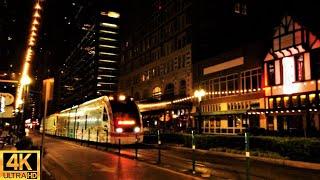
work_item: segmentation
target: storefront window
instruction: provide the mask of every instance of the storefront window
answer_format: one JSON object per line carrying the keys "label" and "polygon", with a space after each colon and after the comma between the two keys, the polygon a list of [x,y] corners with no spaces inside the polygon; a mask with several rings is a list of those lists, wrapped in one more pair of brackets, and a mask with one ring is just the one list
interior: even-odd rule
{"label": "storefront window", "polygon": [[300,98],[301,106],[304,107],[306,106],[307,102],[306,95],[301,95]]}
{"label": "storefront window", "polygon": [[281,108],[282,106],[282,98],[281,97],[277,97],[276,100],[277,108]]}
{"label": "storefront window", "polygon": [[284,106],[285,108],[289,108],[289,97],[287,96],[285,97],[284,98]]}
{"label": "storefront window", "polygon": [[309,94],[309,101],[312,106],[315,106],[316,105],[315,98],[315,94]]}
{"label": "storefront window", "polygon": [[220,120],[216,120],[216,127],[220,127],[221,125],[221,121]]}
{"label": "storefront window", "polygon": [[298,103],[299,105],[298,101],[298,97],[296,96],[292,96],[292,103],[293,107],[298,107]]}
{"label": "storefront window", "polygon": [[273,103],[273,98],[270,98],[269,101],[269,109],[273,109],[274,108]]}

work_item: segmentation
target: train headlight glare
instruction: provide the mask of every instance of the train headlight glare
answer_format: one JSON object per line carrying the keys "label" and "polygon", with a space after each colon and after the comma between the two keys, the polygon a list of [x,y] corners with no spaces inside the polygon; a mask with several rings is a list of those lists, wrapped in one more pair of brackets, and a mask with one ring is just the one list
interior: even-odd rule
{"label": "train headlight glare", "polygon": [[134,130],[135,134],[136,133],[140,132],[140,128],[139,127],[135,127]]}
{"label": "train headlight glare", "polygon": [[116,132],[118,133],[122,133],[123,132],[123,128],[116,128]]}

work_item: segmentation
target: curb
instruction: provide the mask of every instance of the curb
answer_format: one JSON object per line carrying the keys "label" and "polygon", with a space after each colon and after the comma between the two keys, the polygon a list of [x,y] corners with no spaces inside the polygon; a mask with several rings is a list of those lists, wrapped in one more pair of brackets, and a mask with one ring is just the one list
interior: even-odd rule
{"label": "curb", "polygon": [[[252,156],[249,158],[258,161],[266,162],[272,164],[281,165],[291,167],[307,169],[314,170],[320,170],[320,163],[315,163],[298,161],[281,159],[277,159],[262,157]],[[240,158],[245,158],[245,155],[241,155],[237,154],[222,152],[213,151],[198,149],[194,150],[199,153],[206,153],[214,155],[218,155],[227,157]],[[185,147],[166,146],[167,148],[172,149],[188,151],[190,151],[193,149]]]}

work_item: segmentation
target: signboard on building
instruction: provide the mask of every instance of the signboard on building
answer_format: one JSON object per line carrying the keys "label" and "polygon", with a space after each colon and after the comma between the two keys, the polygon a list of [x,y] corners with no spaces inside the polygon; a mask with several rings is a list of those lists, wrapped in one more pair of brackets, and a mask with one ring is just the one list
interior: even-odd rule
{"label": "signboard on building", "polygon": [[13,117],[13,113],[14,107],[13,109],[14,96],[12,94],[6,93],[0,93],[0,118],[13,118],[14,116]]}

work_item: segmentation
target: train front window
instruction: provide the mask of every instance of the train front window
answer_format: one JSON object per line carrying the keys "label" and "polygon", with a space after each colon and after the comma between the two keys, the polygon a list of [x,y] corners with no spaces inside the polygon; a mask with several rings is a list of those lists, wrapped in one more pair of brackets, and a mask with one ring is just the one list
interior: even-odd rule
{"label": "train front window", "polygon": [[130,101],[110,101],[111,106],[112,110],[113,116],[116,122],[116,125],[121,126],[140,126],[140,117],[139,112],[137,106],[134,102]]}

